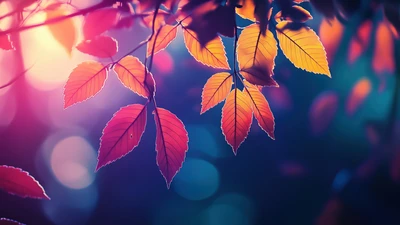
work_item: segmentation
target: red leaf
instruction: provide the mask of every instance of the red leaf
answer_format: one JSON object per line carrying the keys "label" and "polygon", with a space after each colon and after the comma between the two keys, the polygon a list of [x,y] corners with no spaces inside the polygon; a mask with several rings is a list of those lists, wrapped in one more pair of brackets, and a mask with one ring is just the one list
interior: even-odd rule
{"label": "red leaf", "polygon": [[156,125],[157,132],[156,137],[156,149],[157,155],[156,160],[162,175],[166,181],[167,187],[168,189],[174,177],[178,172],[182,166],[185,159],[186,153],[188,149],[188,134],[181,120],[175,115],[169,111],[165,109],[157,107],[155,111],[153,112]]}
{"label": "red leaf", "polygon": [[0,225],[25,225],[23,224],[18,222],[10,219],[4,218],[0,218]]}
{"label": "red leaf", "polygon": [[116,54],[118,50],[117,42],[114,38],[107,36],[98,36],[90,40],[85,40],[79,44],[76,48],[80,51],[87,54],[101,58],[110,58]]}
{"label": "red leaf", "polygon": [[222,132],[227,142],[232,148],[235,156],[239,147],[244,141],[248,134],[249,133],[252,121],[252,114],[251,101],[248,96],[238,89],[235,89],[230,92],[222,109],[222,113],[221,126]]}
{"label": "red leaf", "polygon": [[349,115],[353,115],[355,112],[364,101],[368,95],[371,91],[371,83],[367,78],[363,78],[357,82],[354,86],[349,96],[348,97],[346,106],[346,110]]}
{"label": "red leaf", "polygon": [[51,200],[46,194],[43,188],[39,183],[39,182],[29,175],[29,173],[22,170],[18,168],[2,165],[4,166],[0,166],[0,189],[1,189],[10,194],[16,195],[24,198],[29,197],[29,198],[46,199]]}
{"label": "red leaf", "polygon": [[335,115],[337,110],[338,104],[338,97],[336,93],[332,92],[325,92],[321,94],[314,100],[314,101],[310,109],[309,116],[311,124],[311,127],[314,134],[318,134],[322,132],[329,126]]}
{"label": "red leaf", "polygon": [[367,20],[359,27],[356,35],[351,39],[348,55],[348,59],[349,63],[354,63],[360,56],[368,47],[370,40],[371,33],[372,29],[372,21],[368,20]]}
{"label": "red leaf", "polygon": [[98,171],[102,167],[107,165],[123,157],[137,147],[140,141],[145,129],[147,118],[147,107],[139,104],[133,104],[122,108],[114,114],[111,120],[107,124],[103,131],[103,135],[100,139],[100,146],[96,171]]}
{"label": "red leaf", "polygon": [[384,22],[380,22],[377,28],[375,39],[376,40],[372,65],[374,70],[377,74],[381,74],[385,72],[393,73],[395,69],[394,52],[394,41],[389,26]]}
{"label": "red leaf", "polygon": [[[116,65],[114,69],[117,74],[119,79],[123,84],[123,85],[139,95],[146,98],[153,96],[155,89],[155,85],[154,81],[153,76],[148,70],[147,73],[147,77],[145,71],[145,66],[140,62],[138,58],[129,55],[119,61]],[[146,78],[146,81],[143,80]]]}
{"label": "red leaf", "polygon": [[64,93],[64,109],[74,104],[84,101],[93,96],[97,94],[103,87],[108,74],[107,67],[97,62],[93,61],[88,61],[78,65],[72,72],[65,86]]}
{"label": "red leaf", "polygon": [[222,73],[217,73],[210,77],[206,83],[203,89],[202,95],[201,110],[201,114],[205,113],[208,110],[212,108],[221,102],[227,97],[230,92],[233,82],[233,78],[230,73],[224,72],[220,72]]}
{"label": "red leaf", "polygon": [[11,41],[10,42],[10,38],[9,35],[0,35],[0,49],[7,50],[14,50],[14,48]]}
{"label": "red leaf", "polygon": [[118,21],[119,15],[118,9],[114,8],[105,8],[87,14],[83,27],[83,32],[85,39],[91,39],[105,32],[110,29],[116,25]]}

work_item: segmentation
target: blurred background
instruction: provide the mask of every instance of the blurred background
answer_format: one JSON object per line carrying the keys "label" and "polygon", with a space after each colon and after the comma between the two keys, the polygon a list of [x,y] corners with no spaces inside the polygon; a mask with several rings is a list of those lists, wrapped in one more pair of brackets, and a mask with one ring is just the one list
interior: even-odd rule
{"label": "blurred background", "polygon": [[[337,20],[327,21],[307,3],[303,7],[311,11],[314,19],[306,23],[318,33],[327,50],[332,77],[312,74],[296,68],[279,51],[274,72],[280,87],[262,89],[276,118],[276,141],[271,140],[254,122],[250,134],[235,156],[222,135],[220,127],[222,104],[200,116],[201,90],[208,78],[217,71],[197,63],[186,50],[181,31],[169,47],[155,56],[153,73],[157,84],[157,103],[175,113],[185,124],[190,140],[186,161],[168,190],[155,162],[155,127],[150,118],[140,145],[124,158],[94,173],[100,136],[106,123],[119,108],[131,103],[144,103],[144,100],[122,86],[112,70],[102,91],[92,99],[63,110],[63,87],[72,69],[81,62],[94,59],[75,50],[70,57],[54,39],[47,27],[22,32],[21,39],[25,67],[32,67],[25,76],[8,88],[0,90],[0,164],[18,167],[30,172],[44,187],[52,201],[22,199],[0,191],[0,217],[5,217],[29,224],[141,224],[164,225],[258,225],[270,224],[289,225],[393,225],[400,224],[400,123],[398,109],[394,121],[390,121],[394,144],[388,148],[384,142],[389,115],[392,111],[395,82],[394,40],[381,14],[357,27],[341,26]],[[123,55],[149,35],[149,30],[137,23],[129,30],[109,31],[119,42],[119,56]],[[15,52],[0,51],[0,85],[6,83],[20,72]],[[223,38],[232,66],[233,39]],[[27,22],[40,22],[45,18],[38,15]],[[144,48],[134,54],[143,60]],[[81,27],[82,19],[75,18],[76,27]]]}

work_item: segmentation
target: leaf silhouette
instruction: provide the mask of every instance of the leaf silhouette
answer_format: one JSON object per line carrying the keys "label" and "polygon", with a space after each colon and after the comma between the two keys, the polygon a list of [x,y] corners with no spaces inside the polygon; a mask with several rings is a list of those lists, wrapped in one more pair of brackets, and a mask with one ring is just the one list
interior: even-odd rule
{"label": "leaf silhouette", "polygon": [[325,50],[318,37],[314,31],[311,28],[303,26],[297,29],[291,28],[289,22],[279,22],[276,27],[277,38],[278,38],[280,47],[285,56],[298,68],[311,72],[318,74],[323,74],[329,77],[331,76],[329,69],[328,63]]}
{"label": "leaf silhouette", "polygon": [[5,218],[0,218],[0,225],[23,225],[23,224],[13,220]]}
{"label": "leaf silhouette", "polygon": [[[164,25],[158,32],[158,34],[159,35],[153,35],[153,36],[147,44],[147,57],[151,55],[153,49],[154,42],[156,42],[154,48],[154,54],[164,49],[176,38],[177,32],[177,26],[168,25]],[[156,36],[157,36],[157,40],[156,37]]]}
{"label": "leaf silhouette", "polygon": [[366,78],[362,78],[355,84],[349,96],[348,97],[346,106],[346,110],[349,115],[353,115],[359,107],[365,100],[368,95],[370,94],[372,87],[371,82]]}
{"label": "leaf silhouette", "polygon": [[273,139],[275,139],[274,132],[275,127],[275,123],[273,113],[272,113],[268,102],[264,96],[259,89],[255,86],[246,81],[244,81],[245,89],[243,92],[248,95],[251,102],[254,115],[258,122],[258,125]]}
{"label": "leaf silhouette", "polygon": [[267,86],[276,86],[276,83],[272,80],[273,70],[275,65],[274,61],[277,54],[277,43],[271,32],[267,30],[265,35],[262,35],[259,25],[255,24],[249,26],[244,29],[239,37],[238,42],[237,51],[238,65],[242,75],[252,84]]}
{"label": "leaf silhouette", "polygon": [[253,115],[249,96],[245,94],[241,91],[236,88],[230,92],[222,109],[222,113],[221,126],[222,132],[227,142],[232,148],[235,156],[239,147],[244,141],[248,134],[249,133]]}
{"label": "leaf silhouette", "polygon": [[230,92],[233,82],[233,78],[231,74],[226,72],[220,72],[222,73],[217,73],[210,77],[204,86],[202,94],[201,110],[200,114],[204,113],[208,110],[212,108],[221,102],[227,97]]}
{"label": "leaf silhouette", "polygon": [[[155,89],[155,85],[154,81],[153,76],[145,67],[139,60],[137,57],[130,56],[126,56],[117,63],[114,69],[117,74],[119,79],[123,84],[123,85],[142,97],[148,98],[153,96]],[[147,72],[147,77],[146,74],[146,70]],[[146,82],[145,80],[146,77]]]}
{"label": "leaf silhouette", "polygon": [[111,120],[107,124],[100,139],[100,147],[98,157],[98,163],[96,169],[96,171],[105,166],[123,157],[137,147],[145,130],[147,118],[147,107],[139,104],[133,104],[122,108],[114,114]]}
{"label": "leaf silhouette", "polygon": [[76,48],[80,51],[87,54],[101,58],[108,58],[113,56],[117,53],[118,49],[117,42],[114,38],[107,36],[98,36],[90,40],[85,40],[79,44],[78,44]]}
{"label": "leaf silhouette", "polygon": [[[74,46],[76,42],[77,36],[75,28],[75,25],[72,18],[68,19],[66,19],[56,23],[50,24],[48,26],[52,34],[57,41],[64,47],[68,54],[71,54],[73,47]],[[49,9],[45,10],[46,12],[46,20],[48,20],[62,16],[68,15],[68,14],[67,10],[62,6],[64,5],[60,5],[60,6],[53,9]]]}
{"label": "leaf silhouette", "polygon": [[20,197],[27,198],[46,199],[51,200],[46,194],[43,188],[39,183],[39,182],[29,175],[29,173],[22,170],[14,167],[3,165],[0,168],[0,189],[10,194],[16,195]]}
{"label": "leaf silhouette", "polygon": [[119,15],[118,9],[114,8],[106,8],[98,10],[89,13],[86,15],[85,20],[83,26],[83,34],[85,39],[91,39],[95,37],[96,36],[100,35],[110,29],[116,25],[118,21]]}
{"label": "leaf silhouette", "polygon": [[183,32],[185,45],[191,55],[199,62],[205,65],[215,68],[226,69],[230,69],[224,46],[221,38],[217,37],[209,42],[203,47],[201,45],[194,32],[186,28],[184,28]]}
{"label": "leaf silhouette", "polygon": [[93,61],[88,61],[80,64],[74,69],[70,75],[68,80],[65,86],[64,93],[64,108],[67,108],[72,105],[86,100],[91,97],[95,95],[101,90],[104,85],[108,73],[107,66],[104,66],[100,63]]}
{"label": "leaf silhouette", "polygon": [[168,189],[174,177],[178,172],[182,166],[185,159],[186,153],[188,149],[188,134],[181,120],[175,115],[169,111],[165,109],[157,107],[153,113],[156,124],[157,133],[156,134],[156,149],[157,155],[156,160],[162,175],[166,181]]}
{"label": "leaf silhouette", "polygon": [[10,39],[10,36],[8,35],[0,35],[0,49],[7,50],[14,50],[14,48]]}

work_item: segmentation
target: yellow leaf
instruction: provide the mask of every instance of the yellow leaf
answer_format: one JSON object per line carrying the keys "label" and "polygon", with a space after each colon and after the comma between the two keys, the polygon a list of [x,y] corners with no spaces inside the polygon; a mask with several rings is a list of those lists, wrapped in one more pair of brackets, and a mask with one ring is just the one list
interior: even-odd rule
{"label": "yellow leaf", "polygon": [[230,73],[224,72],[220,72],[222,73],[217,73],[210,77],[204,86],[202,94],[201,110],[201,114],[202,114],[208,110],[224,100],[228,95],[231,89],[233,82],[233,78]]}
{"label": "yellow leaf", "polygon": [[[75,46],[77,36],[75,28],[75,25],[72,18],[69,18],[56,23],[51,24],[47,25],[51,32],[54,37],[65,49],[70,56],[72,51],[74,44]],[[61,5],[58,7],[53,9],[49,9],[45,10],[46,12],[46,21],[55,18],[61,17],[67,15],[68,15],[68,11]]]}
{"label": "yellow leaf", "polygon": [[[166,48],[175,38],[177,34],[177,26],[168,25],[164,25],[159,31],[158,29],[158,35],[154,34],[153,36],[147,44],[147,56],[151,56],[153,46],[154,45],[154,55],[155,54],[160,51]],[[156,42],[155,45],[154,44],[154,40]]]}
{"label": "yellow leaf", "polygon": [[183,32],[185,44],[190,54],[199,62],[205,65],[215,68],[226,69],[230,69],[224,46],[221,38],[217,37],[206,44],[206,46],[202,47],[197,37],[195,32],[186,28],[184,28]]}
{"label": "yellow leaf", "polygon": [[311,72],[318,74],[323,74],[331,77],[325,50],[319,38],[315,32],[310,28],[305,26],[300,28],[295,29],[291,29],[290,23],[286,22],[281,22],[276,25],[277,38],[278,38],[280,47],[285,56],[298,68]]}
{"label": "yellow leaf", "polygon": [[261,34],[260,28],[258,24],[254,24],[249,26],[244,29],[239,37],[237,49],[237,54],[239,69],[241,70],[241,74],[252,84],[267,86],[276,86],[276,83],[274,84],[272,77],[275,64],[274,61],[277,54],[277,43],[271,31],[267,30],[265,36]]}

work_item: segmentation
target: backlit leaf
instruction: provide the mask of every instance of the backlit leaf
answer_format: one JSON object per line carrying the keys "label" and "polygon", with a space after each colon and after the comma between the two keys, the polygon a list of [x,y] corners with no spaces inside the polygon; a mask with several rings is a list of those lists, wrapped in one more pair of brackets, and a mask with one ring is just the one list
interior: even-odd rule
{"label": "backlit leaf", "polygon": [[[164,49],[176,38],[177,32],[177,26],[168,25],[164,25],[158,32],[158,35],[154,34],[152,38],[147,44],[147,56],[150,56],[152,52],[153,48],[154,42],[156,42],[154,48],[154,54]],[[157,40],[156,38],[157,35]]]}
{"label": "backlit leaf", "polygon": [[337,111],[339,99],[336,93],[331,91],[327,91],[322,93],[314,99],[311,108],[310,106],[309,117],[310,121],[311,129],[314,135],[320,134],[328,128],[332,121]]}
{"label": "backlit leaf", "polygon": [[230,92],[233,82],[233,78],[231,74],[226,72],[220,72],[222,73],[217,73],[210,77],[204,86],[202,94],[201,111],[200,115],[201,114],[212,108],[221,102],[227,97]]}
{"label": "backlit leaf", "polygon": [[33,178],[29,173],[22,170],[14,167],[3,165],[0,168],[0,189],[10,194],[16,195],[20,197],[27,198],[46,199],[51,200],[46,194],[43,188],[38,181]]}
{"label": "backlit leaf", "polygon": [[23,224],[13,220],[5,218],[0,218],[0,225],[23,225]]}
{"label": "backlit leaf", "polygon": [[375,72],[379,74],[386,72],[393,73],[395,69],[394,54],[394,42],[392,34],[389,28],[385,22],[380,22],[377,28],[375,39],[376,40],[372,65]]}
{"label": "backlit leaf", "polygon": [[87,54],[101,58],[109,58],[115,55],[118,51],[117,42],[114,38],[107,36],[98,36],[90,40],[85,40],[75,47],[80,51]]}
{"label": "backlit leaf", "polygon": [[251,101],[253,111],[254,115],[258,122],[258,125],[273,139],[275,139],[274,133],[275,125],[273,113],[272,113],[268,102],[264,96],[259,89],[255,86],[244,80],[245,88],[243,91],[248,96]]}
{"label": "backlit leaf", "polygon": [[282,11],[279,11],[275,16],[275,20],[278,22],[280,22],[280,20],[284,20],[290,22],[298,22],[303,23],[309,20],[313,19],[313,18],[309,11],[308,11],[302,7],[297,5],[294,5],[290,8],[288,8],[286,13],[282,15]]}
{"label": "backlit leaf", "polygon": [[243,6],[240,8],[236,8],[236,13],[241,17],[245,19],[248,19],[252,21],[256,21],[255,10],[255,5],[254,0],[239,0],[237,4]]}
{"label": "backlit leaf", "polygon": [[366,98],[370,93],[372,88],[371,82],[366,78],[362,78],[356,83],[351,91],[350,95],[348,97],[346,106],[346,110],[349,115],[353,115]]}
{"label": "backlit leaf", "polygon": [[199,62],[205,65],[215,68],[226,69],[230,69],[224,46],[221,38],[217,37],[209,42],[203,47],[201,45],[199,41],[196,36],[195,32],[185,28],[183,31],[184,39],[185,44],[190,54]]}
{"label": "backlit leaf", "polygon": [[303,26],[295,29],[290,27],[291,24],[287,22],[281,22],[276,25],[277,38],[278,38],[280,47],[285,56],[298,68],[311,72],[318,74],[324,74],[330,77],[331,75],[329,69],[328,63],[325,50],[319,39],[319,38],[316,34],[311,28]]}
{"label": "backlit leaf", "polygon": [[244,141],[248,134],[250,130],[253,115],[252,113],[251,100],[248,96],[238,89],[235,89],[230,92],[222,109],[222,113],[221,126],[222,132],[227,142],[232,148],[235,156],[239,147]]}
{"label": "backlit leaf", "polygon": [[242,32],[238,39],[237,54],[239,69],[241,70],[241,74],[252,84],[267,86],[276,86],[276,82],[272,79],[273,71],[275,65],[274,61],[277,55],[277,43],[272,33],[268,29],[265,35],[262,35],[260,29],[259,25],[254,24],[245,28]]}
{"label": "backlit leaf", "polygon": [[327,58],[330,63],[333,60],[343,35],[344,27],[336,18],[335,19],[329,20],[325,19],[321,22],[319,30],[319,36],[322,43],[325,48],[327,54]]}
{"label": "backlit leaf", "polygon": [[[75,25],[72,18],[69,18],[56,23],[51,24],[47,25],[51,32],[54,37],[66,50],[68,54],[71,54],[74,45],[75,45],[77,37],[77,34],[75,29]],[[61,6],[51,10],[50,9],[45,11],[46,13],[46,20],[48,20],[59,17],[63,16],[68,15],[68,11],[61,5]]]}
{"label": "backlit leaf", "polygon": [[83,26],[83,30],[84,38],[87,39],[91,39],[95,37],[96,36],[100,35],[110,29],[116,25],[118,21],[119,15],[118,9],[114,8],[105,8],[103,9],[97,10],[89,13],[86,15],[85,20]]}
{"label": "backlit leaf", "polygon": [[157,155],[156,160],[160,170],[167,183],[168,189],[173,179],[180,169],[185,159],[186,153],[188,149],[188,134],[181,120],[175,115],[169,111],[165,109],[157,107],[153,113],[156,124],[157,133],[156,134],[156,149]]}
{"label": "backlit leaf", "polygon": [[[155,83],[152,75],[139,60],[138,58],[129,55],[120,60],[116,65],[114,69],[117,74],[119,79],[123,84],[123,85],[142,97],[148,98],[153,96],[155,89]],[[146,74],[146,70],[147,72],[147,77]],[[146,77],[146,82],[145,80]]]}
{"label": "backlit leaf", "polygon": [[91,97],[95,95],[101,90],[104,85],[108,72],[107,66],[104,66],[100,63],[93,61],[88,61],[80,64],[72,71],[65,86],[64,93],[64,109],[72,105],[86,100]]}
{"label": "backlit leaf", "polygon": [[10,39],[10,37],[7,33],[7,35],[0,35],[0,49],[7,50],[14,50],[14,48]]}
{"label": "backlit leaf", "polygon": [[100,139],[100,146],[96,171],[98,171],[102,167],[107,165],[125,156],[138,146],[145,129],[147,118],[147,107],[139,104],[133,104],[122,108],[114,114],[111,120],[107,124]]}

